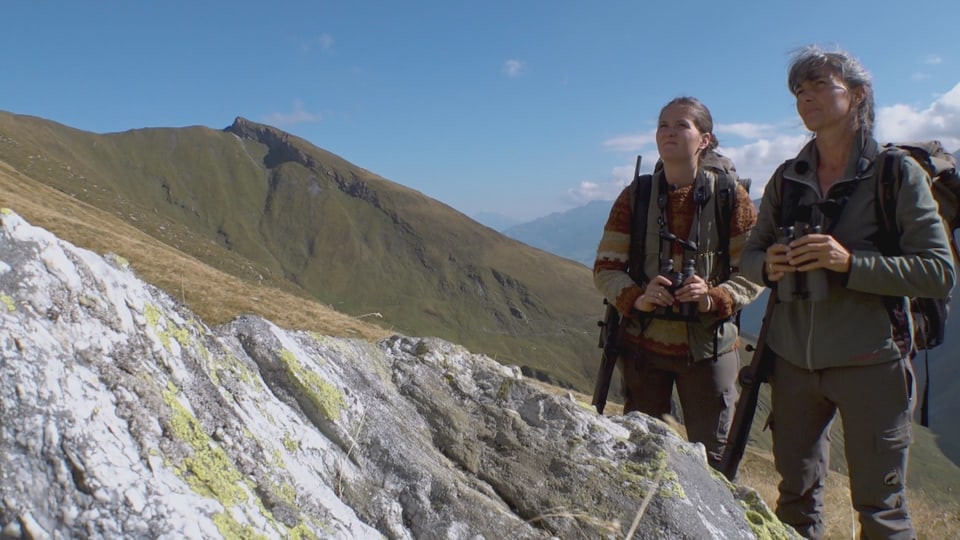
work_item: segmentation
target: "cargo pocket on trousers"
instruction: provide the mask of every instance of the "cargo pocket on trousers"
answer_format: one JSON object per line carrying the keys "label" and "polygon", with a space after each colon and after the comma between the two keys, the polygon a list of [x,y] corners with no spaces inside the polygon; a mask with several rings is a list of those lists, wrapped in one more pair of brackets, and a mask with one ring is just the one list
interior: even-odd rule
{"label": "cargo pocket on trousers", "polygon": [[735,410],[737,399],[734,391],[723,392],[719,397],[720,401],[720,409],[718,417],[717,429],[714,435],[718,441],[724,441],[728,440],[729,432],[732,426],[733,418],[735,414]]}
{"label": "cargo pocket on trousers", "polygon": [[878,452],[903,450],[913,442],[912,431],[910,423],[906,423],[902,425],[879,433],[876,438],[875,443],[875,450]]}
{"label": "cargo pocket on trousers", "polygon": [[910,359],[901,359],[900,365],[903,372],[905,399],[905,409],[912,418],[914,410],[917,405],[917,377]]}

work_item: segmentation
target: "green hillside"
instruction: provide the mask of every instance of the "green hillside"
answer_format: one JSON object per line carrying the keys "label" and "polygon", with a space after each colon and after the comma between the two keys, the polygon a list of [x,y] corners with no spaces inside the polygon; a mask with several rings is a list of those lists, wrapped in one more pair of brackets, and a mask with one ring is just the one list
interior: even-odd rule
{"label": "green hillside", "polygon": [[462,344],[553,383],[583,390],[591,387],[597,361],[596,320],[602,309],[588,268],[516,242],[415,191],[389,181],[282,131],[240,119],[224,131],[200,127],[143,129],[105,135],[84,132],[38,118],[0,113],[0,159],[30,178],[116,216],[145,233],[224,272],[317,300],[349,315],[377,314],[376,322],[398,333],[438,336]]}

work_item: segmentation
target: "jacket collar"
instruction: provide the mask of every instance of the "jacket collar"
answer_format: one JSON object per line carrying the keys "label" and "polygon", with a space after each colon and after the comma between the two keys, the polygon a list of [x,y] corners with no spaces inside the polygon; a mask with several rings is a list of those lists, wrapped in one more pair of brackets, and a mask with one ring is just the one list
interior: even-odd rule
{"label": "jacket collar", "polygon": [[[816,186],[816,171],[818,160],[818,153],[816,147],[815,138],[807,143],[794,159],[789,162],[784,171],[784,178],[812,186]],[[861,151],[852,153],[850,157],[843,177],[837,183],[860,179],[871,176],[874,171],[877,156],[879,152],[879,144],[874,138],[868,138],[861,146]]]}

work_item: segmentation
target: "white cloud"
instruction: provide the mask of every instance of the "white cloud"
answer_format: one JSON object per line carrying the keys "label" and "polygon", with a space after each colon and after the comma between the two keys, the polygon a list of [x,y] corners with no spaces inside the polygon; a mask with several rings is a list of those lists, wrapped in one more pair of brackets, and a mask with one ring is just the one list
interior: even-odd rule
{"label": "white cloud", "polygon": [[302,53],[308,53],[318,48],[322,53],[333,53],[334,39],[329,33],[323,33],[318,36],[310,39],[298,39],[299,47]]}
{"label": "white cloud", "polygon": [[728,134],[743,138],[751,139],[766,136],[770,136],[776,132],[776,127],[769,124],[761,124],[744,122],[729,124],[719,124],[714,127],[714,131],[718,136]]}
{"label": "white cloud", "polygon": [[879,108],[877,112],[876,133],[877,139],[884,142],[891,141],[901,142],[934,139],[940,140],[949,151],[956,151],[960,146],[960,82],[950,90],[939,97],[927,108],[919,110],[910,105],[899,104]]}
{"label": "white cloud", "polygon": [[[614,167],[611,173],[610,178],[604,181],[584,180],[577,187],[568,189],[563,200],[572,207],[581,206],[594,200],[613,201],[633,179],[635,171],[635,163]],[[648,167],[653,165],[649,162]]]}
{"label": "white cloud", "polygon": [[601,183],[590,181],[582,181],[578,187],[567,190],[567,201],[574,206],[580,206],[592,201],[597,200],[612,201],[618,196],[627,184],[627,181],[623,179],[616,179]]}
{"label": "white cloud", "polygon": [[[776,168],[785,160],[795,155],[808,139],[808,135],[800,128],[788,128],[765,124],[748,123],[744,122],[717,126],[714,130],[719,134],[727,134],[750,140],[746,144],[735,146],[721,146],[718,150],[723,154],[733,159],[741,177],[752,179],[751,196],[759,197],[765,184]],[[590,194],[602,194],[607,199],[614,198],[621,188],[632,179],[634,168],[633,164],[614,168],[613,173],[614,180],[607,182],[582,182],[580,187],[568,190],[570,195],[577,194],[586,201],[604,197],[586,198]],[[631,134],[616,137],[603,142],[604,147],[612,150],[635,153],[655,145],[655,131],[645,133]],[[655,160],[645,163],[644,172],[649,172]],[[656,151],[652,150],[651,158],[656,158]],[[583,186],[589,184],[589,189]]]}
{"label": "white cloud", "polygon": [[503,65],[502,70],[507,76],[513,78],[519,76],[525,68],[525,64],[520,60],[514,59],[510,59],[505,61]]}
{"label": "white cloud", "polygon": [[605,148],[616,151],[629,152],[637,152],[655,143],[655,131],[650,131],[645,133],[628,134],[612,138],[605,141],[602,144]]}
{"label": "white cloud", "polygon": [[935,65],[942,63],[942,59],[943,58],[938,55],[929,55],[924,61],[926,64]]}
{"label": "white cloud", "polygon": [[751,198],[759,198],[770,177],[781,163],[795,155],[810,138],[806,133],[799,131],[793,134],[781,134],[768,138],[758,139],[741,146],[729,147],[721,147],[717,150],[733,160],[736,165],[739,176],[751,179]]}
{"label": "white cloud", "polygon": [[273,113],[263,117],[263,122],[276,127],[287,127],[304,123],[316,122],[321,120],[321,115],[318,113],[312,113],[306,110],[301,100],[294,101],[294,110],[289,113]]}
{"label": "white cloud", "polygon": [[[719,147],[719,151],[734,161],[741,177],[751,178],[751,196],[759,199],[770,177],[782,162],[794,156],[811,137],[798,119],[793,118],[783,124],[762,124],[743,122],[715,126],[715,131],[720,135],[728,135],[747,140],[744,144]],[[880,142],[939,139],[950,153],[960,149],[960,82],[955,87],[937,98],[925,109],[899,104],[878,108],[875,135]],[[613,168],[610,179],[605,181],[586,180],[566,192],[567,201],[575,205],[582,205],[593,200],[613,200],[632,179],[634,166],[630,164]],[[655,145],[655,131],[618,136],[604,141],[602,145],[607,149],[620,152],[638,153]],[[651,161],[646,163],[645,172],[653,165]],[[654,149],[650,157],[654,160],[656,153]]]}

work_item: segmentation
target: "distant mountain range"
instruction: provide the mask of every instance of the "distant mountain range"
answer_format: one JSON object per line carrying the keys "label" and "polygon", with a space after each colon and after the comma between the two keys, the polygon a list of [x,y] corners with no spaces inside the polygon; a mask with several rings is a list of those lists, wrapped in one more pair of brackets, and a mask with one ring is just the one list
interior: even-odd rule
{"label": "distant mountain range", "polygon": [[562,212],[557,212],[535,220],[501,229],[503,234],[537,248],[580,263],[592,269],[598,243],[611,208],[613,201],[596,200],[577,208]]}
{"label": "distant mountain range", "polygon": [[481,212],[470,216],[476,221],[499,232],[519,224],[523,223],[523,221],[497,212]]}

